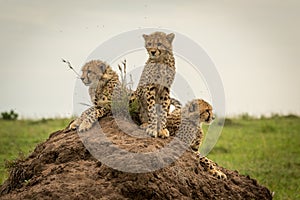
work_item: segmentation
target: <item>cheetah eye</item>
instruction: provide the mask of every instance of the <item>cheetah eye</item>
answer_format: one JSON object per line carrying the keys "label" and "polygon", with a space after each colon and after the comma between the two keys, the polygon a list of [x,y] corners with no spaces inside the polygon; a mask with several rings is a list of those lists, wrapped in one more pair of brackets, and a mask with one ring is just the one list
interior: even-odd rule
{"label": "cheetah eye", "polygon": [[150,42],[148,42],[147,45],[149,46],[153,43]]}
{"label": "cheetah eye", "polygon": [[160,46],[163,44],[159,42],[158,41],[157,45]]}

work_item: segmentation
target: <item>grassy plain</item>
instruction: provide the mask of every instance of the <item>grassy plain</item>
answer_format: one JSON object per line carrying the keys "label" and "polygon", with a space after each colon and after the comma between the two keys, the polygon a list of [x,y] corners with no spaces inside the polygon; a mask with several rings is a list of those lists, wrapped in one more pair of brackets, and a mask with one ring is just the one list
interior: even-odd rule
{"label": "grassy plain", "polygon": [[[215,147],[208,156],[208,157],[227,169],[236,170],[243,174],[247,175],[258,180],[260,184],[267,186],[270,190],[275,192],[274,198],[279,200],[300,199],[300,118],[295,116],[274,116],[270,118],[253,119],[247,115],[239,118],[227,119],[221,136]],[[44,119],[36,121],[28,120],[24,120],[10,121],[0,120],[0,184],[6,179],[7,173],[5,167],[6,160],[12,160],[17,158],[21,152],[26,155],[39,143],[47,139],[50,133],[63,128],[67,125],[70,119]]]}
{"label": "grassy plain", "polygon": [[4,120],[0,119],[0,184],[6,179],[7,175],[6,171],[5,166],[6,161],[10,161],[15,159],[22,155],[26,156],[32,151],[33,151],[36,145],[41,142],[46,140],[51,133],[67,126],[70,120],[71,119],[52,119],[30,120],[18,120],[14,121]]}
{"label": "grassy plain", "polygon": [[222,134],[219,139],[217,144],[208,156],[222,166],[226,168],[239,171],[241,174],[250,175],[250,177],[257,179],[260,184],[267,186],[270,190],[275,192],[274,199],[283,200],[289,200],[300,199],[300,117],[290,116],[283,117],[277,116],[267,119],[252,119],[248,117],[233,119],[228,119],[225,124]]}

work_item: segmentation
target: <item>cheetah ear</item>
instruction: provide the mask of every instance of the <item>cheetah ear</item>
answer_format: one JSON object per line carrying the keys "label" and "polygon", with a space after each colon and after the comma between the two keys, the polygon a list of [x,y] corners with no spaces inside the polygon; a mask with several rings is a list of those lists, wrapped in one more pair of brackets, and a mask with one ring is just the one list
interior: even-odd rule
{"label": "cheetah ear", "polygon": [[197,108],[198,105],[195,103],[191,103],[191,105],[189,107],[189,112],[194,112]]}
{"label": "cheetah ear", "polygon": [[104,73],[106,69],[106,65],[104,64],[100,64],[99,66],[99,70],[100,69],[102,73]]}
{"label": "cheetah ear", "polygon": [[171,44],[173,40],[175,36],[175,34],[174,33],[171,33],[166,36],[168,41],[169,41]]}
{"label": "cheetah ear", "polygon": [[142,35],[145,40],[147,40],[149,37],[149,35],[144,34]]}

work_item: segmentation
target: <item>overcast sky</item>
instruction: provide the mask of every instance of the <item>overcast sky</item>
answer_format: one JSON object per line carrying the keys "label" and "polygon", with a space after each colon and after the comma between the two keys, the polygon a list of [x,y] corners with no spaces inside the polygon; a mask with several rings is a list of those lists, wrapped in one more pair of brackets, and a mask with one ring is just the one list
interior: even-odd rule
{"label": "overcast sky", "polygon": [[0,0],[0,51],[0,112],[14,109],[24,117],[44,117],[71,116],[73,112],[73,96],[76,79],[75,75],[61,62],[61,58],[69,59],[78,72],[91,52],[103,42],[120,33],[141,28],[164,28],[178,32],[188,37],[200,45],[214,62],[223,82],[226,99],[226,110],[228,115],[234,115],[247,112],[253,115],[276,113],[284,114],[291,113],[300,114],[300,95],[299,91],[300,81],[300,2],[296,0],[278,1],[280,0],[228,1],[199,0],[195,1],[158,1],[154,0],[118,1],[111,0],[107,1],[51,1],[41,0],[37,1],[29,0],[24,1],[6,0]]}

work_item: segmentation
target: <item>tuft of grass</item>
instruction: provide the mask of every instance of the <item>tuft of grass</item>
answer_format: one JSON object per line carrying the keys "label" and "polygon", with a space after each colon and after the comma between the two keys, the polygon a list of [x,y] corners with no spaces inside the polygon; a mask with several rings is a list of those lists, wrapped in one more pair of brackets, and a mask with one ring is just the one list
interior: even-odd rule
{"label": "tuft of grass", "polygon": [[127,66],[126,64],[126,60],[122,61],[122,66],[118,64],[119,73],[120,71],[120,76],[121,80],[120,81],[120,85],[114,89],[111,105],[112,113],[117,117],[123,117],[129,119],[132,108],[129,108],[133,106],[129,105],[129,104],[131,97],[133,91],[131,90],[132,80],[128,81],[126,76],[127,72],[126,70]]}

